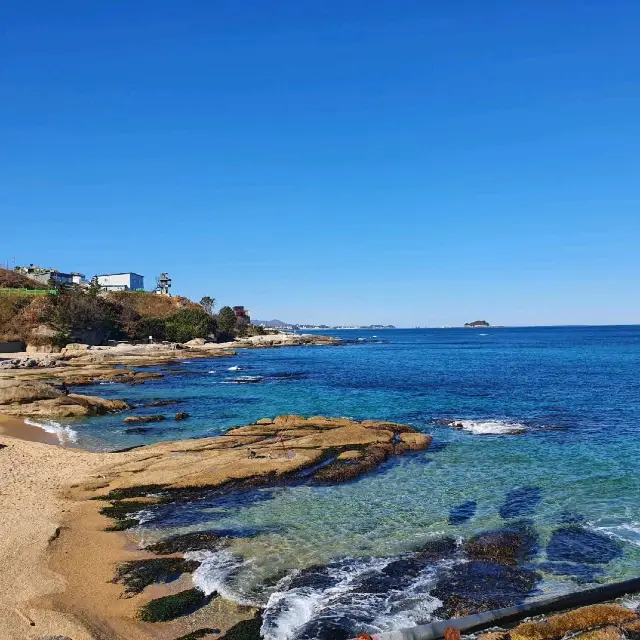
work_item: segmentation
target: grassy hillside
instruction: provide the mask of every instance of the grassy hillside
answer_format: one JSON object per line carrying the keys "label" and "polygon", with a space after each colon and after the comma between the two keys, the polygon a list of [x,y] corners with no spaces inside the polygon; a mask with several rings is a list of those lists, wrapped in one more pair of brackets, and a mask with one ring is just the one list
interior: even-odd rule
{"label": "grassy hillside", "polygon": [[[205,338],[215,333],[217,320],[205,311],[201,306],[183,297],[171,297],[143,292],[119,292],[103,293],[96,288],[84,289],[72,287],[59,290],[56,295],[34,295],[15,288],[0,290],[0,341],[22,340],[28,344],[53,344],[59,346],[72,342],[88,342],[94,344],[103,344],[110,340],[122,340],[143,341],[152,336],[157,340],[184,342],[194,338]],[[13,278],[13,271],[3,274],[5,282],[24,289],[30,283],[20,278]],[[34,332],[41,324],[48,328],[44,331]]]}
{"label": "grassy hillside", "polygon": [[200,305],[193,302],[186,298],[178,296],[171,297],[144,292],[132,291],[124,292],[112,292],[107,294],[107,298],[119,305],[130,308],[142,317],[149,318],[164,318],[174,313],[181,308],[188,308],[201,309]]}
{"label": "grassy hillside", "polygon": [[22,274],[8,269],[0,268],[0,289],[5,288],[18,288],[34,290],[37,289],[44,289],[47,287],[41,283]]}

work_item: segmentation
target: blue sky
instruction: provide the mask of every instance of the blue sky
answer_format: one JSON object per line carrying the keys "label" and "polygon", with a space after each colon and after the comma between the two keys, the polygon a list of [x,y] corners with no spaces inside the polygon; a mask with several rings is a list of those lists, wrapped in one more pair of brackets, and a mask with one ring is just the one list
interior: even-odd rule
{"label": "blue sky", "polygon": [[640,3],[634,0],[351,1],[170,1],[54,2],[0,3],[0,262],[35,263],[88,274],[131,270],[145,275],[148,286],[162,270],[173,276],[174,291],[197,299],[208,293],[224,304],[246,304],[257,318],[332,323],[393,323],[401,326],[458,324],[481,317],[497,324],[640,323],[638,242],[640,238]]}

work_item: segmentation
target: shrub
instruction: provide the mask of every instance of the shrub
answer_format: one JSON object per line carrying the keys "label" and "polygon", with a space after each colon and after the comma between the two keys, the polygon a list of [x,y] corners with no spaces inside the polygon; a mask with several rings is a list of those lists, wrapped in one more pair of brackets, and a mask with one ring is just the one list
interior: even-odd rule
{"label": "shrub", "polygon": [[178,311],[174,314],[164,319],[165,339],[175,342],[186,342],[195,338],[205,338],[215,332],[216,326],[215,320],[204,309],[184,308]]}

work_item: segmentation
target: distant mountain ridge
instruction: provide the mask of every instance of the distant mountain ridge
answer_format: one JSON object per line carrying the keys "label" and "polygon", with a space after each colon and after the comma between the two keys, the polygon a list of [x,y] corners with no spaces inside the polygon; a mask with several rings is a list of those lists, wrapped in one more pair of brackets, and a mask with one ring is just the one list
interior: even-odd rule
{"label": "distant mountain ridge", "polygon": [[295,325],[281,321],[277,319],[267,321],[259,320],[254,320],[253,324],[262,326],[268,328],[282,328],[295,326]]}

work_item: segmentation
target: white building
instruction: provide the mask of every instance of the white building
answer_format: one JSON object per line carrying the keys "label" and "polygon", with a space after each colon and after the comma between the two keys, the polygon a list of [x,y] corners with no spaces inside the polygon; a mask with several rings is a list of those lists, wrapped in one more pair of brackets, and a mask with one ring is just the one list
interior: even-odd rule
{"label": "white building", "polygon": [[129,272],[124,273],[96,275],[98,284],[103,290],[108,291],[144,290],[144,276]]}
{"label": "white building", "polygon": [[45,268],[39,267],[32,264],[26,267],[18,266],[14,270],[27,276],[45,285],[49,285],[52,281],[58,284],[64,284],[68,285],[75,284],[80,284],[85,277],[81,274],[77,273],[67,273],[61,272],[55,269]]}

